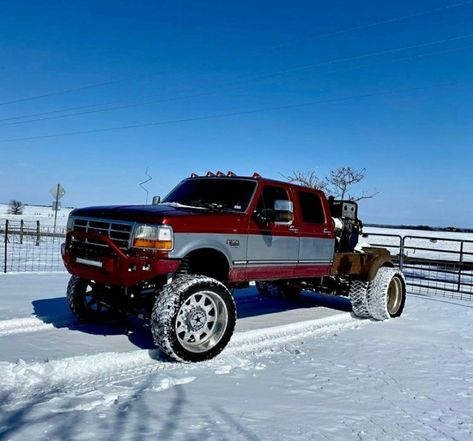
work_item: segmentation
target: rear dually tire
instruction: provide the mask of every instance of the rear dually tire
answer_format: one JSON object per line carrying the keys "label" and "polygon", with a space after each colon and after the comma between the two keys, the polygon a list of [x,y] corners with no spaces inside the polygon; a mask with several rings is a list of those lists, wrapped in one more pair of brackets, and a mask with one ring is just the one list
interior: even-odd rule
{"label": "rear dually tire", "polygon": [[371,317],[376,320],[384,320],[397,317],[401,315],[405,306],[406,296],[406,283],[403,273],[398,269],[390,267],[380,267],[373,281],[369,284],[367,292],[367,308]]}

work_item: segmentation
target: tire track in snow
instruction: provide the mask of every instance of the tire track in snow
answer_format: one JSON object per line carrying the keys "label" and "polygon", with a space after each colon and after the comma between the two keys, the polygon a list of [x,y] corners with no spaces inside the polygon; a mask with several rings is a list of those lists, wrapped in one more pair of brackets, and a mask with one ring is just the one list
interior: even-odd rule
{"label": "tire track in snow", "polygon": [[268,352],[280,352],[289,343],[306,338],[329,336],[340,331],[357,328],[369,324],[370,320],[361,320],[353,317],[348,312],[325,318],[243,332],[235,333],[230,343],[220,356],[213,360],[195,364],[178,363],[160,360],[160,350],[140,350],[124,353],[108,352],[91,355],[84,355],[48,361],[41,363],[37,362],[27,363],[22,360],[16,363],[0,362],[0,377],[2,381],[0,388],[0,394],[7,396],[9,402],[19,402],[34,398],[46,398],[55,394],[71,392],[83,392],[121,381],[155,373],[159,371],[188,371],[203,368],[218,368],[240,356],[250,355],[254,357],[264,356]]}
{"label": "tire track in snow", "polygon": [[54,319],[54,323],[47,323],[36,317],[28,317],[26,318],[18,318],[0,321],[0,337],[24,333],[49,331],[55,329],[59,326],[64,326],[74,321],[66,317],[58,317]]}

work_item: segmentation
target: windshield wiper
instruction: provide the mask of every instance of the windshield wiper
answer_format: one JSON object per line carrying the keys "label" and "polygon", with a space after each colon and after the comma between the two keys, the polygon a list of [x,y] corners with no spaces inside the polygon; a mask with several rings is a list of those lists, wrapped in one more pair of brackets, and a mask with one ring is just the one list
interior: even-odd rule
{"label": "windshield wiper", "polygon": [[173,207],[184,208],[189,208],[202,210],[206,210],[206,208],[204,207],[196,206],[194,205],[182,204],[178,202],[162,202],[161,205],[168,205]]}
{"label": "windshield wiper", "polygon": [[197,201],[189,201],[189,204],[196,207],[203,208],[207,209],[207,210],[219,212],[228,211],[235,211],[228,208],[226,208],[214,202],[208,202],[199,200]]}

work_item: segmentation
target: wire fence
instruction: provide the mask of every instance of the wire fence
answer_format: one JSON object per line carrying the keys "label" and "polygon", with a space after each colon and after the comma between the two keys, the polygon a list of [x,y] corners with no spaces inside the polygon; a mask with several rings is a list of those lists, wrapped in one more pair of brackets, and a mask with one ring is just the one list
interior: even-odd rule
{"label": "wire fence", "polygon": [[473,300],[473,241],[469,240],[437,237],[411,236],[404,236],[374,233],[368,233],[363,235],[372,246],[386,247],[391,253],[395,262],[404,272],[408,286],[408,292],[425,295],[433,295],[464,300]]}
{"label": "wire fence", "polygon": [[10,272],[48,272],[65,271],[61,256],[60,249],[65,237],[65,227],[57,227],[55,233],[50,226],[41,226],[39,221],[31,222],[20,220],[18,221],[6,220],[4,224],[0,226],[0,240],[3,247],[0,257],[0,271],[5,273]]}

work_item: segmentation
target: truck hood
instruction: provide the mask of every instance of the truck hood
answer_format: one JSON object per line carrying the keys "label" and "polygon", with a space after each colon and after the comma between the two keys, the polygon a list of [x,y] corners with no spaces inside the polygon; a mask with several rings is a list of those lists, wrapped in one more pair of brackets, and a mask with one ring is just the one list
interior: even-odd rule
{"label": "truck hood", "polygon": [[183,206],[170,205],[166,204],[158,205],[139,205],[117,206],[102,206],[88,207],[76,209],[71,212],[71,216],[82,216],[103,219],[126,220],[153,222],[161,222],[163,218],[200,215],[210,213],[211,211]]}

